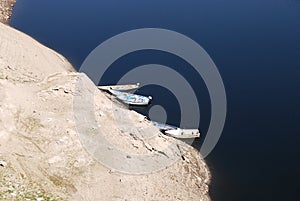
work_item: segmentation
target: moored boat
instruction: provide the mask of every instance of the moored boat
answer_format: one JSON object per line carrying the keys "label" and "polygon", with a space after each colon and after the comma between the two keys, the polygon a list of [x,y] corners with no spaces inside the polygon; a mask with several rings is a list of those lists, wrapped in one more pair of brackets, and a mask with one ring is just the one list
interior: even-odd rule
{"label": "moored boat", "polygon": [[152,124],[158,128],[160,129],[158,130],[164,131],[162,132],[169,130],[176,130],[177,128],[177,127],[166,124],[153,121],[152,120]]}
{"label": "moored boat", "polygon": [[200,137],[200,133],[198,129],[182,129],[175,126],[170,125],[162,123],[152,121],[152,124],[158,128],[160,129],[160,131],[167,135],[177,138],[185,139],[192,138],[198,138]]}
{"label": "moored boat", "polygon": [[135,94],[124,92],[113,90],[109,90],[109,92],[115,96],[117,96],[115,97],[123,102],[123,103],[131,105],[144,106],[149,105],[152,99],[152,97],[150,96],[147,97],[145,96]]}
{"label": "moored boat", "polygon": [[166,129],[165,134],[176,138],[188,139],[189,138],[198,138],[200,137],[200,133],[198,129],[185,129],[177,128],[176,130],[172,129],[173,130],[167,130]]}
{"label": "moored boat", "polygon": [[97,86],[98,88],[99,89],[108,91],[109,90],[126,91],[130,91],[138,89],[140,84],[138,83],[134,84],[130,84],[122,85],[115,85],[101,86]]}

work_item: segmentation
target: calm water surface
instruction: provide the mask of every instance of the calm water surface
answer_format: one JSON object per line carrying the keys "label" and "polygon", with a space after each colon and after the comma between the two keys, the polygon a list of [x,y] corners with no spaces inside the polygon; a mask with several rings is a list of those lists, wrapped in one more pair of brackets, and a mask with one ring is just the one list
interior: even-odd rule
{"label": "calm water surface", "polygon": [[[42,43],[60,52],[78,69],[85,58],[96,46],[112,36],[132,29],[153,27],[173,30],[186,35],[200,44],[211,56],[218,68],[225,85],[228,103],[228,110],[226,124],[221,139],[212,153],[206,158],[213,175],[210,194],[214,201],[245,201],[249,200],[276,201],[291,201],[300,200],[299,186],[300,176],[299,146],[300,140],[300,78],[300,0],[254,0],[250,1],[230,0],[205,0],[193,1],[163,0],[142,1],[134,0],[129,1],[115,0],[109,1],[71,0],[18,0],[11,21],[12,26],[30,35]],[[167,53],[156,51],[139,51],[127,55],[117,60],[105,74],[105,78],[101,80],[102,84],[117,82],[124,73],[137,66],[152,63],[157,63],[171,67],[187,78],[197,95],[201,112],[201,120],[199,127],[204,136],[208,128],[210,120],[210,100],[204,83],[184,60]],[[153,105],[159,104],[166,108],[169,123],[178,124],[180,113],[178,103],[168,90],[155,86],[141,88],[140,93],[151,94],[154,98]],[[194,146],[199,147],[203,141],[199,140]],[[147,114],[148,110],[140,110],[143,114]]]}

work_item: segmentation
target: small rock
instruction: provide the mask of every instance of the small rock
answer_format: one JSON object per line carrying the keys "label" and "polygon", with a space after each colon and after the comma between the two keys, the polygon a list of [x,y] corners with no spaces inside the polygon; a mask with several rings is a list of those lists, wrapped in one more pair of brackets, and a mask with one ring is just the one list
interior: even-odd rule
{"label": "small rock", "polygon": [[107,172],[111,174],[115,173],[115,170],[112,170],[112,169]]}
{"label": "small rock", "polygon": [[0,161],[0,166],[2,167],[6,167],[7,165],[8,164],[4,161]]}

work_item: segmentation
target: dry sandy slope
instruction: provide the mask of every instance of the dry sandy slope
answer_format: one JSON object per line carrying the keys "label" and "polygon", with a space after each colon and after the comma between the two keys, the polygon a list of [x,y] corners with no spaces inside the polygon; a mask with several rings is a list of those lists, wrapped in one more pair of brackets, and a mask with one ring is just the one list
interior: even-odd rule
{"label": "dry sandy slope", "polygon": [[[140,115],[114,103],[104,94],[96,89],[95,85],[83,74],[74,72],[71,65],[63,57],[24,34],[0,23],[0,160],[6,163],[5,167],[0,167],[0,200],[123,200],[133,201],[150,200],[188,200],[209,200],[207,193],[210,176],[207,167],[196,151],[182,142],[163,136]],[[162,154],[159,150],[163,150],[171,144],[176,144],[178,149],[166,154],[166,159],[173,157],[178,154],[178,161],[168,168],[149,174],[136,175],[119,173],[108,168],[95,160],[82,145],[77,133],[76,120],[79,116],[74,115],[74,111],[84,115],[87,107],[73,104],[76,97],[83,100],[93,97],[93,113],[97,126],[103,130],[105,139],[115,148],[130,154]],[[75,85],[79,80],[85,88],[79,89]],[[124,161],[115,161],[126,163],[130,158],[125,158]],[[85,126],[91,123],[87,117]],[[151,135],[152,137],[146,139],[144,135]],[[190,150],[182,153],[181,150]],[[113,156],[107,156],[108,160]],[[122,117],[126,117],[125,121]]]}

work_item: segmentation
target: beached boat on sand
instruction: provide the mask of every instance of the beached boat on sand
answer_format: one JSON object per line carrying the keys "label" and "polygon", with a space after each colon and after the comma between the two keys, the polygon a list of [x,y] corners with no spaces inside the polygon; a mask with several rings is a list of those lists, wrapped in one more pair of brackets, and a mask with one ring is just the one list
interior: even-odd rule
{"label": "beached boat on sand", "polygon": [[135,90],[139,88],[140,83],[136,83],[136,84],[118,85],[114,85],[102,86],[97,86],[98,88],[99,89],[108,91],[109,90],[126,91],[130,91]]}
{"label": "beached boat on sand", "polygon": [[131,105],[144,106],[149,105],[152,99],[152,97],[150,96],[147,97],[145,96],[124,92],[113,90],[109,90],[109,92],[115,96],[117,96],[115,97],[123,102],[123,103]]}
{"label": "beached boat on sand", "polygon": [[198,138],[200,137],[200,133],[198,129],[182,129],[175,126],[170,125],[157,122],[152,121],[152,124],[158,128],[165,134],[176,138],[186,139],[191,138]]}
{"label": "beached boat on sand", "polygon": [[165,134],[176,138],[188,139],[189,138],[198,138],[200,137],[200,133],[198,129],[184,129],[178,128],[175,130],[167,130],[166,129]]}
{"label": "beached boat on sand", "polygon": [[152,124],[158,128],[162,131],[172,130],[176,130],[177,128],[177,127],[166,124],[153,121],[152,120]]}

